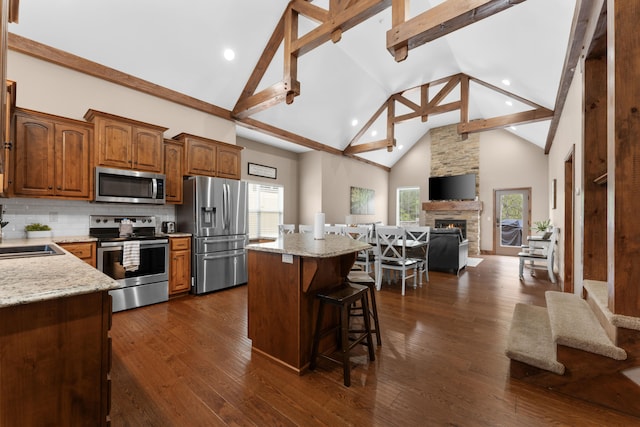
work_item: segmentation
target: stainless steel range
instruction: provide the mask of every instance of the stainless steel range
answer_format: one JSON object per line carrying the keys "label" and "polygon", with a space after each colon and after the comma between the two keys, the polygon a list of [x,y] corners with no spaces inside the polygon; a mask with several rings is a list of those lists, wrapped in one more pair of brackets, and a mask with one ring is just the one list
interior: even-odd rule
{"label": "stainless steel range", "polygon": [[121,283],[124,287],[110,291],[113,303],[113,312],[139,307],[168,300],[168,269],[169,261],[168,238],[156,235],[156,219],[152,216],[126,216],[90,215],[89,235],[98,239],[97,252],[97,269]]}

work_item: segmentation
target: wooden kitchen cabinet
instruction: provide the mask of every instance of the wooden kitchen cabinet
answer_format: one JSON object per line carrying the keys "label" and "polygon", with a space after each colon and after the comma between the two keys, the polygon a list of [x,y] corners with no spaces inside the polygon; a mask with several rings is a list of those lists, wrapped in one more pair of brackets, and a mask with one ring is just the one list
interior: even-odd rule
{"label": "wooden kitchen cabinet", "polygon": [[13,176],[9,192],[14,195],[33,197],[48,197],[91,200],[92,180],[90,162],[90,154],[92,134],[92,126],[84,122],[24,109],[16,109],[15,144],[13,148]]}
{"label": "wooden kitchen cabinet", "polygon": [[14,133],[12,132],[13,124],[13,116],[15,111],[16,99],[16,82],[8,80],[6,82],[4,97],[4,107],[2,113],[2,141],[0,141],[0,196],[5,196],[9,194],[9,185],[12,165],[11,161],[11,149],[13,145],[13,141]]}
{"label": "wooden kitchen cabinet", "polygon": [[183,198],[183,187],[184,151],[184,142],[173,140],[164,140],[164,174],[166,175],[165,190],[166,203],[171,203],[182,204]]}
{"label": "wooden kitchen cabinet", "polygon": [[96,268],[96,242],[75,242],[73,243],[56,243],[65,249],[88,264],[95,268]]}
{"label": "wooden kitchen cabinet", "polygon": [[107,291],[102,291],[0,308],[0,347],[2,351],[0,366],[2,377],[0,384],[0,426],[50,425],[55,426],[109,426],[111,388],[111,338],[109,333],[111,326],[111,298]]}
{"label": "wooden kitchen cabinet", "polygon": [[117,116],[110,114],[89,109],[85,114],[84,118],[95,125],[96,145],[94,162],[96,166],[102,166],[162,173],[163,167],[163,135],[167,128]]}
{"label": "wooden kitchen cabinet", "polygon": [[239,180],[241,176],[241,151],[244,147],[217,141],[184,133],[182,133],[174,137],[174,139],[184,142],[185,164],[184,175],[201,175],[235,179]]}
{"label": "wooden kitchen cabinet", "polygon": [[170,254],[169,277],[169,296],[189,292],[191,285],[191,237],[170,237]]}

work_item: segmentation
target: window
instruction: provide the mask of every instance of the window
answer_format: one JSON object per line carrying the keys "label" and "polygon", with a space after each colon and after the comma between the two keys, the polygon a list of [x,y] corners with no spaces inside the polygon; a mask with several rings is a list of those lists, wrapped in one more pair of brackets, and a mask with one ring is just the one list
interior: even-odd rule
{"label": "window", "polygon": [[421,207],[420,202],[420,187],[401,187],[397,189],[397,200],[396,205],[397,209],[396,214],[396,222],[398,226],[415,225],[419,225],[419,220]]}
{"label": "window", "polygon": [[278,225],[282,223],[283,217],[283,208],[284,204],[283,197],[283,187],[279,185],[272,185],[253,183],[248,183],[248,206],[249,228],[249,239],[261,237],[268,238],[278,238]]}

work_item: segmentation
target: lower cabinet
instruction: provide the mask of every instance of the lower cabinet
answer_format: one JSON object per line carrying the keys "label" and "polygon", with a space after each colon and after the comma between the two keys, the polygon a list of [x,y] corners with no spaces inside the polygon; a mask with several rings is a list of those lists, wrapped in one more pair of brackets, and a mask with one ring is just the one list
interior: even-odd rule
{"label": "lower cabinet", "polygon": [[185,293],[189,291],[191,286],[191,237],[170,237],[170,254],[169,277],[169,296],[173,295]]}
{"label": "lower cabinet", "polygon": [[58,245],[62,247],[66,250],[95,268],[96,268],[96,242],[79,242],[77,243],[58,243]]}
{"label": "lower cabinet", "polygon": [[0,426],[109,426],[110,398],[111,340],[109,332],[111,325],[111,298],[107,291],[92,293],[0,308],[0,346],[1,350],[0,369],[2,376],[0,383]]}

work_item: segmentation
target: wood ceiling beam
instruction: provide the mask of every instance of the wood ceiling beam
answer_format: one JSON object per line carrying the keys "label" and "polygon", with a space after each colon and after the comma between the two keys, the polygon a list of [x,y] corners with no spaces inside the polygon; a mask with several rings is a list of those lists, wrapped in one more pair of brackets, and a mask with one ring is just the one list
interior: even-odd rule
{"label": "wood ceiling beam", "polygon": [[448,0],[408,20],[401,19],[401,15],[407,16],[407,6],[403,0],[394,0],[393,7],[402,8],[396,12],[392,11],[393,26],[387,33],[387,48],[398,62],[403,61],[407,56],[409,50],[429,42],[523,2],[524,0]]}
{"label": "wood ceiling beam", "polygon": [[256,120],[251,118],[245,118],[247,119],[240,120],[236,122],[238,125],[267,134],[271,136],[275,137],[315,150],[327,152],[332,154],[341,155],[342,151],[333,147],[325,145],[313,140],[303,137],[299,135],[276,127]]}
{"label": "wood ceiling beam", "polygon": [[552,118],[545,146],[545,154],[549,153],[558,128],[562,113],[571,84],[573,80],[574,73],[584,49],[588,49],[602,19],[603,13],[606,18],[606,6],[607,2],[604,0],[577,0],[574,13],[567,52],[561,75],[561,79],[554,108],[554,117]]}
{"label": "wood ceiling beam", "polygon": [[460,74],[451,77],[445,85],[428,103],[427,107],[433,107],[437,105],[449,95],[453,90],[460,82]]}
{"label": "wood ceiling beam", "polygon": [[295,93],[296,97],[300,92],[300,85],[297,81],[289,83],[285,81],[281,81],[249,97],[243,99],[238,102],[234,108],[233,117],[239,121],[254,114],[267,109],[284,101],[286,102],[290,93]]}
{"label": "wood ceiling beam", "polygon": [[406,98],[401,94],[393,94],[391,98],[395,101],[396,101],[406,106],[415,112],[419,112],[423,109],[420,105],[416,104],[410,100]]}
{"label": "wood ceiling beam", "polygon": [[228,120],[232,120],[231,112],[225,109],[178,92],[138,78],[69,53],[40,43],[9,32],[8,43],[8,49],[51,63],[89,75],[134,90],[198,110]]}
{"label": "wood ceiling beam", "polygon": [[241,100],[254,94],[276,53],[280,45],[284,39],[285,23],[285,17],[288,12],[285,11],[276,26],[253,71],[239,97],[238,102]]}
{"label": "wood ceiling beam", "polygon": [[9,0],[8,18],[8,22],[11,23],[18,23],[19,21],[19,0]]}
{"label": "wood ceiling beam", "polygon": [[389,145],[395,145],[387,139],[383,139],[385,140],[380,140],[372,142],[355,145],[351,145],[346,148],[343,152],[343,154],[356,154],[373,151],[385,148],[388,149]]}
{"label": "wood ceiling beam", "polygon": [[[427,117],[431,115],[436,115],[461,109],[461,101],[455,101],[453,102],[433,107],[428,107],[419,111],[397,116],[393,119],[395,123],[401,122],[420,117],[423,118]],[[426,121],[426,118],[421,121]]]}
{"label": "wood ceiling beam", "polygon": [[[292,49],[291,53],[299,57],[332,39],[334,33],[337,29],[342,33],[361,23],[385,9],[391,5],[391,0],[358,0],[349,2],[346,8],[341,8],[337,10],[329,10],[329,18],[314,29],[303,36],[298,38],[292,45]],[[291,4],[295,9],[302,0],[296,0]]]}
{"label": "wood ceiling beam", "polygon": [[473,120],[467,123],[458,123],[458,133],[462,134],[467,133],[472,133],[502,128],[512,125],[525,124],[550,119],[553,115],[553,111],[543,108],[538,108],[538,109],[516,113],[488,119],[483,119]]}

